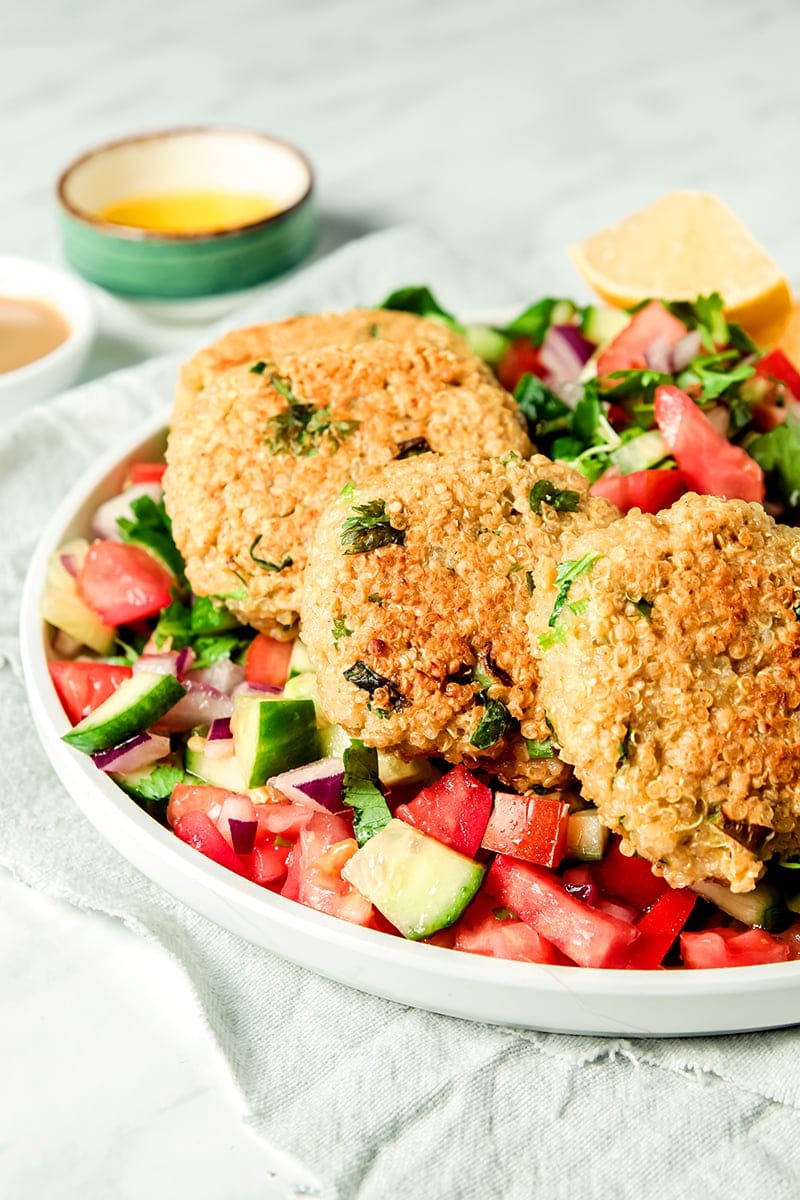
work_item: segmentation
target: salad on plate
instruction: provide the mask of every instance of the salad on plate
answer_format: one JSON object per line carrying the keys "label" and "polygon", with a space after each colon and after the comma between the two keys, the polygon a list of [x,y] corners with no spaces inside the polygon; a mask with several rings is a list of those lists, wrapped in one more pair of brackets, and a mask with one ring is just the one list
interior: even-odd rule
{"label": "salad on plate", "polygon": [[[51,631],[51,678],[72,727],[64,738],[177,837],[254,884],[349,922],[468,953],[569,966],[646,969],[742,966],[800,958],[800,847],[789,812],[794,777],[774,770],[765,733],[760,796],[733,794],[738,769],[721,746],[708,772],[737,803],[697,802],[697,819],[657,835],[636,813],[664,773],[664,732],[628,720],[609,733],[610,765],[603,776],[602,727],[594,765],[581,759],[569,719],[593,698],[563,681],[580,645],[588,676],[595,647],[612,648],[626,689],[632,676],[614,637],[638,649],[669,628],[671,654],[684,638],[708,708],[720,703],[697,647],[709,631],[670,609],[670,594],[626,584],[626,547],[688,577],[690,594],[711,562],[714,586],[728,604],[764,538],[762,580],[774,644],[792,646],[800,601],[784,577],[800,503],[800,372],[782,348],[761,348],[713,292],[680,302],[648,297],[624,308],[546,297],[503,325],[465,324],[441,307],[427,286],[395,291],[335,361],[322,350],[252,353],[249,339],[216,393],[206,382],[182,400],[181,437],[190,426],[187,404],[212,428],[237,399],[274,405],[254,444],[260,470],[348,470],[326,503],[308,565],[308,598],[302,597],[305,546],[271,546],[274,515],[253,540],[242,501],[242,561],[228,548],[209,577],[196,566],[212,551],[172,501],[169,476],[180,460],[132,463],[121,493],[95,512],[90,538],[70,541],[50,561],[41,609]],[[473,623],[442,669],[427,663],[425,695],[413,689],[436,642],[426,622],[434,604],[440,624],[457,628],[468,603],[435,588],[439,567],[480,593],[479,568],[449,533],[431,533],[435,489],[445,488],[459,539],[491,549],[497,583],[481,612],[500,629],[508,606],[519,624],[481,644]],[[362,477],[348,478],[366,419],[360,411],[340,412],[313,372],[362,384],[380,356],[392,409],[393,452]],[[439,470],[436,440],[449,387],[484,398],[503,437],[512,393],[516,440],[485,469],[471,444]],[[427,397],[421,416],[403,391],[407,339],[390,350],[392,312],[420,320],[416,357],[427,364],[413,390]],[[213,503],[214,554],[230,514],[231,470],[216,490],[213,461],[196,472]],[[623,574],[620,623],[602,635],[590,621],[610,607],[607,561]],[[679,536],[694,523],[708,534],[715,559],[695,562]],[[341,605],[363,584],[368,636]],[[395,431],[401,410],[425,432],[403,440]],[[401,644],[397,621],[413,600],[416,623]],[[787,717],[791,740],[793,701],[775,693],[771,703]],[[483,528],[493,487],[504,510]],[[411,496],[423,497],[426,522],[419,532]],[[372,455],[383,433],[371,410]],[[730,662],[749,663],[750,642]],[[364,655],[341,667],[356,643]],[[756,667],[733,679],[739,692]]]}

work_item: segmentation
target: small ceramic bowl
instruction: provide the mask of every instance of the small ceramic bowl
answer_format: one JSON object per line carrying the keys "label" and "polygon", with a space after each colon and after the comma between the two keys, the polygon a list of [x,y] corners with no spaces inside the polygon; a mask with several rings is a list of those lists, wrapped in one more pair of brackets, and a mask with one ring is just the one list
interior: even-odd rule
{"label": "small ceramic bowl", "polygon": [[[130,137],[92,150],[67,167],[57,185],[64,253],[69,263],[87,279],[111,291],[136,299],[173,300],[214,295],[245,289],[283,273],[306,257],[314,244],[313,173],[309,161],[298,150],[271,135],[241,129],[208,127],[175,129]],[[113,204],[135,197],[182,192],[219,190],[266,196],[278,205],[278,211],[264,219],[214,232],[164,233],[105,221],[97,215]]]}
{"label": "small ceramic bowl", "polygon": [[0,419],[8,420],[25,407],[42,401],[69,387],[76,379],[87,357],[95,333],[95,315],[88,291],[82,283],[61,269],[19,257],[1,255],[0,260],[0,297],[39,301],[56,310],[65,319],[70,331],[65,340],[48,354],[24,366],[0,374]]}

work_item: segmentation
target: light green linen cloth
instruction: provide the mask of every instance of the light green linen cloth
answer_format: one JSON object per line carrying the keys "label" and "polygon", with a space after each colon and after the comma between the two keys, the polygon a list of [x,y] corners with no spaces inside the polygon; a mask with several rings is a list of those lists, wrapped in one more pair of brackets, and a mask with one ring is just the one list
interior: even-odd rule
{"label": "light green linen cloth", "polygon": [[[107,912],[160,943],[182,965],[245,1100],[254,1128],[318,1176],[324,1200],[502,1200],[655,1197],[662,1200],[762,1195],[774,1200],[798,1200],[800,1189],[800,1033],[793,1030],[693,1040],[647,1041],[570,1037],[488,1027],[409,1009],[316,977],[231,935],[173,899],[118,856],[83,818],[48,765],[27,711],[16,637],[21,586],[39,531],[68,488],[95,459],[149,416],[167,410],[175,380],[176,360],[159,360],[84,386],[22,416],[0,436],[0,707],[3,731],[4,783],[0,800],[0,861],[21,880],[83,908]],[[365,238],[275,289],[231,324],[311,310],[374,303],[401,283],[426,282],[461,311],[531,298],[461,260],[418,232],[403,229]]]}

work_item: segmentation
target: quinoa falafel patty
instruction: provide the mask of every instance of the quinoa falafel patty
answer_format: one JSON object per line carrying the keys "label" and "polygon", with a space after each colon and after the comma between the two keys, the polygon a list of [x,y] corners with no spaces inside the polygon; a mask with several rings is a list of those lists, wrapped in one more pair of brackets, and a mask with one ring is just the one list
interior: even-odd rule
{"label": "quinoa falafel patty", "polygon": [[296,631],[307,546],[322,508],[351,480],[357,480],[401,456],[427,448],[441,454],[468,448],[480,454],[531,453],[521,416],[511,396],[480,369],[444,349],[374,340],[349,347],[327,348],[303,355],[287,356],[260,369],[235,368],[210,383],[192,421],[170,431],[164,489],[176,543],[186,562],[187,576],[195,594],[221,596],[238,618],[273,636],[288,637]]}
{"label": "quinoa falafel patty", "polygon": [[391,465],[332,502],[320,520],[310,554],[302,612],[302,634],[315,669],[322,705],[327,717],[370,745],[410,758],[431,755],[489,770],[521,791],[535,783],[556,789],[571,774],[550,752],[550,733],[537,695],[538,669],[528,647],[526,624],[531,574],[539,555],[557,555],[578,532],[616,519],[618,510],[604,500],[590,497],[584,477],[539,455],[526,462],[515,455],[485,460],[463,451],[440,458],[429,454]]}
{"label": "quinoa falafel patty", "polygon": [[296,316],[283,320],[230,331],[211,345],[200,350],[182,367],[172,417],[173,426],[192,416],[199,396],[217,376],[235,367],[307,352],[330,346],[350,346],[377,339],[397,343],[428,344],[451,352],[476,363],[480,362],[463,337],[446,325],[411,313],[378,309],[356,309],[339,312]]}
{"label": "quinoa falafel patty", "polygon": [[[646,857],[673,887],[685,886],[710,878],[727,882],[735,893],[751,890],[763,869],[763,857],[800,848],[800,531],[776,524],[758,505],[691,494],[654,516],[634,511],[606,529],[592,531],[578,540],[568,556],[577,566],[540,573],[530,623],[535,644],[542,648],[540,693],[566,760],[574,765],[586,798],[595,801],[605,823],[622,835],[625,851]],[[560,594],[563,607],[554,622],[553,605]],[[564,605],[564,582],[573,576]]]}

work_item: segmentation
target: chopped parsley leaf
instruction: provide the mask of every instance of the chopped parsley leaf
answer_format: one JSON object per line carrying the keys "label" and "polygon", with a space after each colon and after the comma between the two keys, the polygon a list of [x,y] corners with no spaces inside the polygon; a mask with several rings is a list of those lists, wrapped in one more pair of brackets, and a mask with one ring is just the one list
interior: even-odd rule
{"label": "chopped parsley leaf", "polygon": [[383,546],[393,544],[403,545],[405,541],[405,531],[392,526],[390,518],[385,511],[385,500],[380,499],[353,506],[353,515],[343,522],[341,532],[341,542],[345,555],[352,555],[366,553]]}
{"label": "chopped parsley leaf", "polygon": [[342,802],[354,810],[353,823],[356,840],[361,846],[388,824],[392,818],[379,784],[377,750],[367,747],[358,739],[353,739],[343,753],[344,771],[342,786]]}
{"label": "chopped parsley leaf", "polygon": [[551,739],[540,740],[526,739],[526,746],[529,759],[533,760],[542,759],[552,759],[554,756],[554,751],[553,744]]}
{"label": "chopped parsley leaf", "polygon": [[631,748],[632,731],[632,727],[628,725],[622,741],[618,747],[618,757],[615,770],[618,771],[628,762]]}
{"label": "chopped parsley leaf", "polygon": [[649,621],[651,616],[654,605],[653,601],[648,600],[643,597],[638,600],[626,593],[625,599],[632,605],[643,618]]}
{"label": "chopped parsley leaf", "polygon": [[573,490],[557,488],[550,480],[538,480],[529,492],[529,502],[531,510],[539,516],[542,511],[542,504],[546,504],[556,511],[571,512],[577,512],[580,500],[580,494]]}
{"label": "chopped parsley leaf", "polygon": [[346,679],[360,689],[366,691],[371,697],[380,689],[385,689],[387,693],[387,705],[389,709],[399,711],[408,706],[409,702],[390,679],[379,674],[361,660],[357,660],[352,666],[344,670],[343,674]]}
{"label": "chopped parsley leaf", "polygon": [[184,563],[173,539],[171,521],[166,511],[163,498],[157,503],[148,495],[144,494],[131,501],[132,519],[124,516],[117,518],[117,523],[123,542],[137,544],[150,551],[173,573],[181,586],[185,585]]}
{"label": "chopped parsley leaf", "polygon": [[265,372],[267,365],[266,361],[260,359],[249,368],[249,372],[257,375],[261,375]]}
{"label": "chopped parsley leaf", "polygon": [[342,441],[357,428],[358,422],[351,420],[334,420],[331,415],[330,405],[318,408],[312,403],[302,402],[296,397],[288,380],[278,375],[273,375],[270,380],[271,385],[288,403],[287,408],[270,419],[264,439],[272,453],[293,453],[304,458],[317,453],[324,439],[328,438],[336,450]]}
{"label": "chopped parsley leaf", "polygon": [[333,623],[332,630],[332,636],[335,643],[338,643],[339,639],[352,636],[353,630],[348,627],[344,618],[336,618]]}
{"label": "chopped parsley leaf", "polygon": [[588,553],[576,560],[567,560],[559,564],[556,574],[556,582],[560,585],[556,597],[551,615],[548,624],[550,628],[555,627],[566,602],[572,583],[583,574],[590,570],[600,556],[598,553]]}
{"label": "chopped parsley leaf", "polygon": [[493,908],[493,915],[498,921],[517,920],[516,915],[511,910],[504,906]]}
{"label": "chopped parsley leaf", "polygon": [[285,555],[279,564],[258,556],[255,552],[257,546],[262,539],[262,535],[258,535],[252,543],[249,549],[249,554],[252,561],[265,570],[278,573],[293,565],[293,560],[289,555]]}
{"label": "chopped parsley leaf", "polygon": [[497,743],[504,734],[511,724],[513,719],[506,706],[499,701],[482,696],[484,712],[470,740],[470,745],[480,750],[488,749]]}

